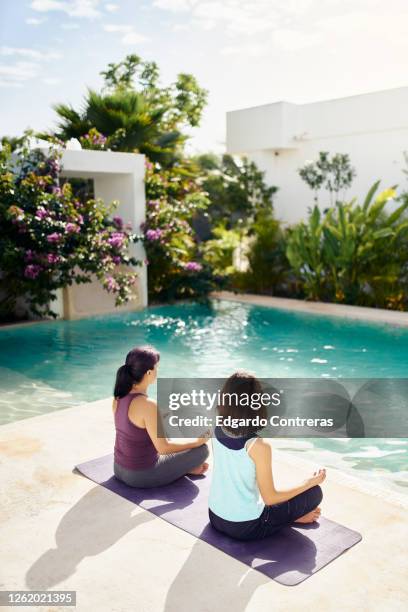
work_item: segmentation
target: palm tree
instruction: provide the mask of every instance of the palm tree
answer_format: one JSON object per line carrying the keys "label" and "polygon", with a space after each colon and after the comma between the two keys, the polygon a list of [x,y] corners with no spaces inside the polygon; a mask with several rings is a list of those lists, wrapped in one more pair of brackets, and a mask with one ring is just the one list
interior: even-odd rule
{"label": "palm tree", "polygon": [[200,88],[192,75],[180,74],[175,84],[165,88],[158,86],[159,70],[154,62],[142,62],[138,56],[132,55],[117,64],[109,64],[107,71],[101,73],[104,77],[104,87],[100,93],[89,89],[82,110],[78,111],[66,104],[58,104],[54,106],[59,118],[57,128],[51,135],[65,141],[70,139],[83,137],[93,128],[109,139],[109,147],[116,151],[139,152],[147,155],[150,160],[159,162],[164,166],[171,166],[182,158],[183,147],[188,137],[184,132],[185,127],[198,125],[206,102],[207,92]]}

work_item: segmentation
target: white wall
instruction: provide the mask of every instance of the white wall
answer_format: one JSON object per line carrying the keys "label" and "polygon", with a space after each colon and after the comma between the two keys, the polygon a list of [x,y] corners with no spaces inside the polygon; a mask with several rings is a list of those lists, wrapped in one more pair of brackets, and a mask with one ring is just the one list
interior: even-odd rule
{"label": "white wall", "polygon": [[[332,153],[348,153],[358,174],[346,196],[363,198],[374,181],[381,179],[381,187],[385,188],[396,184],[408,188],[407,178],[402,171],[405,167],[403,152],[408,150],[408,87],[398,89],[303,105],[285,104],[273,104],[227,113],[227,152],[245,154],[264,170],[266,181],[280,188],[274,199],[276,215],[288,223],[294,222],[306,216],[308,206],[313,205],[313,193],[299,177],[297,170],[307,160],[316,159],[320,150]],[[329,204],[329,194],[322,191],[318,199],[322,208]]]}

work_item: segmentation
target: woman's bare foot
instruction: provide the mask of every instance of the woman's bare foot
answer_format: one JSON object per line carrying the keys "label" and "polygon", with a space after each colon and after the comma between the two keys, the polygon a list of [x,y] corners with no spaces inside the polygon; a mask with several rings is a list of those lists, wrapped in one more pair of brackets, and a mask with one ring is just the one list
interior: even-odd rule
{"label": "woman's bare foot", "polygon": [[196,468],[192,469],[188,474],[195,475],[203,475],[208,469],[209,465],[208,463],[204,463],[202,464]]}
{"label": "woman's bare foot", "polygon": [[303,524],[311,523],[315,521],[320,517],[321,511],[320,507],[315,508],[315,509],[301,517],[294,522],[299,523],[305,523]]}

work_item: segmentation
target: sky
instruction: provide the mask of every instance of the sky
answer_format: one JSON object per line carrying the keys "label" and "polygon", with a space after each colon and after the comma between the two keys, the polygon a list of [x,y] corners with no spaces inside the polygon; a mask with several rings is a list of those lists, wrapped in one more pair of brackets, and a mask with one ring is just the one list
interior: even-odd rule
{"label": "sky", "polygon": [[192,152],[225,150],[225,124],[227,111],[284,100],[296,103],[304,103],[408,85],[408,1],[402,0],[194,0],[0,0],[0,135],[19,135],[27,127],[39,130],[53,128],[57,119],[51,105],[63,102],[79,107],[87,87],[98,88],[103,83],[99,74],[109,62],[119,62],[126,54],[134,53],[159,65],[163,85],[171,84],[180,72],[192,73],[209,93],[208,102],[200,127],[193,129],[188,149]]}

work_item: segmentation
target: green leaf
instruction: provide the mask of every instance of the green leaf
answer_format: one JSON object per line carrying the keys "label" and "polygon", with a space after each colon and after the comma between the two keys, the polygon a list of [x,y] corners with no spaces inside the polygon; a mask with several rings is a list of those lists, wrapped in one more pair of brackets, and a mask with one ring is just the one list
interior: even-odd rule
{"label": "green leaf", "polygon": [[379,186],[381,181],[377,180],[372,186],[369,190],[363,204],[363,210],[366,211],[369,207],[373,197]]}
{"label": "green leaf", "polygon": [[389,216],[387,221],[389,225],[391,225],[400,218],[400,217],[403,213],[408,207],[408,200],[405,202],[399,207]]}
{"label": "green leaf", "polygon": [[394,235],[394,230],[390,228],[383,228],[379,230],[378,230],[373,233],[373,238],[376,240],[389,237]]}

